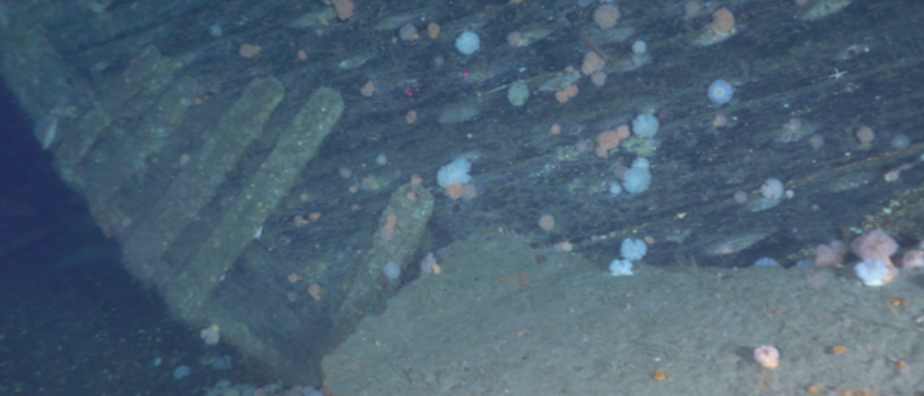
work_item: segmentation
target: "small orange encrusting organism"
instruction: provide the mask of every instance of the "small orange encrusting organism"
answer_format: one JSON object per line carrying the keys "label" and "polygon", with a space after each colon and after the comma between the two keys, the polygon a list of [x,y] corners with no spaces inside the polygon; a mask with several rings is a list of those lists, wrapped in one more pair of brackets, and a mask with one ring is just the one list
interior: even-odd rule
{"label": "small orange encrusting organism", "polygon": [[908,299],[896,297],[889,300],[889,305],[892,307],[903,307],[907,306],[909,303]]}
{"label": "small orange encrusting organism", "polygon": [[600,29],[608,29],[614,27],[617,23],[621,15],[617,7],[612,4],[603,4],[597,8],[593,14],[593,18],[595,22]]}
{"label": "small orange encrusting organism", "polygon": [[662,369],[656,369],[652,376],[652,379],[659,382],[664,380],[667,379],[667,375],[665,373]]}
{"label": "small orange encrusting organism", "polygon": [[239,51],[239,55],[245,58],[252,58],[257,56],[261,52],[261,47],[257,45],[249,44],[245,43],[240,46]]}
{"label": "small orange encrusting organism", "polygon": [[570,99],[576,96],[579,90],[576,85],[572,84],[561,89],[555,92],[555,96],[556,100],[560,103],[565,103]]}
{"label": "small orange encrusting organism", "polygon": [[567,94],[564,90],[559,90],[555,92],[555,96],[556,100],[560,103],[564,103],[568,101],[569,99],[568,95]]}
{"label": "small orange encrusting organism", "polygon": [[308,294],[315,300],[319,300],[323,296],[324,292],[319,285],[315,283],[310,285],[307,290]]}
{"label": "small orange encrusting organism", "polygon": [[463,184],[461,192],[461,198],[466,200],[470,200],[474,199],[477,195],[477,189],[474,185],[470,184]]}
{"label": "small orange encrusting organism", "polygon": [[344,20],[348,19],[352,17],[355,6],[352,0],[332,0],[331,3],[333,5],[337,15],[340,20]]}
{"label": "small orange encrusting organism", "polygon": [[550,135],[557,135],[561,133],[561,125],[557,123],[555,123],[550,127],[549,132]]}
{"label": "small orange encrusting organism", "polygon": [[823,389],[820,385],[816,384],[810,384],[806,389],[807,392],[811,394],[819,394],[821,393]]}
{"label": "small orange encrusting organism", "polygon": [[442,268],[438,264],[432,252],[430,252],[421,260],[420,267],[422,273],[438,275],[442,273]]}
{"label": "small orange encrusting organism", "polygon": [[847,352],[848,348],[842,345],[836,345],[831,347],[830,352],[835,355]]}
{"label": "small orange encrusting organism", "polygon": [[735,19],[733,13],[725,8],[721,8],[713,13],[713,18],[710,27],[716,35],[721,36],[727,35],[733,31],[735,26]]}
{"label": "small orange encrusting organism", "polygon": [[572,251],[573,247],[572,243],[568,241],[563,241],[559,242],[555,245],[556,249],[562,252],[568,252]]}
{"label": "small orange encrusting organism", "polygon": [[607,158],[609,150],[616,148],[622,140],[624,140],[630,136],[630,132],[628,126],[622,125],[613,130],[604,131],[598,134],[597,139],[597,147],[595,150],[596,156],[603,158]]}
{"label": "small orange encrusting organism", "polygon": [[597,139],[597,146],[595,150],[595,154],[600,158],[604,158],[608,157],[608,153],[611,149],[615,148],[620,144],[621,140],[618,135],[616,131],[603,131],[598,134]]}
{"label": "small orange encrusting organism", "polygon": [[435,39],[439,36],[440,30],[440,26],[437,24],[432,22],[428,24],[427,29],[427,33],[429,38],[431,39]]}
{"label": "small orange encrusting organism", "polygon": [[858,140],[859,140],[861,144],[867,145],[872,142],[875,138],[875,134],[871,128],[865,125],[861,125],[856,132],[856,136]]}
{"label": "small orange encrusting organism", "polygon": [[594,72],[601,71],[605,65],[605,60],[592,51],[588,51],[585,55],[581,68],[581,71],[585,76],[588,75],[594,74]]}
{"label": "small orange encrusting organism", "polygon": [[360,93],[364,96],[367,97],[371,97],[373,94],[375,90],[375,86],[373,82],[371,81],[367,81],[365,85],[360,89]]}
{"label": "small orange encrusting organism", "polygon": [[444,194],[453,200],[457,200],[462,198],[463,192],[463,185],[460,183],[452,183],[446,186],[444,190]]}
{"label": "small orange encrusting organism", "polygon": [[385,219],[380,230],[380,238],[384,241],[390,241],[395,235],[395,229],[398,219],[396,214],[389,214]]}

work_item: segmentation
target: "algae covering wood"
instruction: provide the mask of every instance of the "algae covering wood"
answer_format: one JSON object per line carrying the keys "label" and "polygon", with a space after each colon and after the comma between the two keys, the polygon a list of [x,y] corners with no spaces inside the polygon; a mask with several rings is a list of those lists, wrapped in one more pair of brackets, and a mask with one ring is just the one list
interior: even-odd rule
{"label": "algae covering wood", "polygon": [[105,166],[83,166],[87,173],[84,177],[86,185],[84,192],[89,202],[91,211],[105,233],[123,237],[117,234],[138,214],[139,203],[124,201],[128,198],[118,196],[132,184],[132,178],[142,178],[151,171],[152,159],[169,145],[185,140],[181,127],[190,106],[192,106],[200,87],[196,80],[190,77],[181,77],[171,84],[159,98],[151,104],[150,110],[142,114],[141,119],[131,132],[120,139],[112,139],[111,143],[99,143],[92,152],[101,151],[111,158]]}
{"label": "algae covering wood", "polygon": [[124,242],[125,262],[132,274],[146,282],[153,282],[154,264],[171,246],[174,241],[212,199],[220,185],[225,182],[227,174],[235,167],[251,141],[262,133],[263,126],[284,96],[284,90],[280,82],[273,77],[254,79],[244,90],[239,98],[220,118],[217,124],[215,138],[207,140],[168,188],[151,206],[148,214],[141,219],[129,238]]}
{"label": "algae covering wood", "polygon": [[[162,88],[169,83],[168,89],[175,91],[185,91],[189,82],[171,82],[179,68],[183,65],[182,61],[163,56],[158,48],[153,45],[144,48],[118,77],[109,81],[99,83],[97,88],[100,104],[98,108],[89,111],[77,120],[77,126],[81,133],[72,133],[67,135],[66,146],[56,151],[62,164],[67,167],[74,167],[84,160],[94,148],[94,144],[108,133],[112,133],[112,125],[124,120],[131,120],[137,117],[152,118],[147,113],[152,109],[151,105],[157,103]],[[88,190],[94,187],[86,186]]]}
{"label": "algae covering wood", "polygon": [[335,345],[355,330],[355,326],[364,316],[381,312],[387,298],[397,293],[400,285],[398,280],[387,280],[382,273],[383,268],[390,260],[399,265],[403,274],[419,246],[434,206],[434,197],[426,188],[409,182],[395,190],[392,194],[388,205],[381,215],[382,223],[373,236],[372,247],[366,255],[364,265],[360,266],[346,298],[333,317],[334,329],[331,333],[332,339],[327,342]]}
{"label": "algae covering wood", "polygon": [[244,184],[235,202],[223,211],[223,216],[208,239],[202,244],[196,253],[181,270],[175,282],[186,292],[186,297],[178,308],[182,316],[189,319],[208,316],[208,312],[199,312],[201,304],[218,284],[209,280],[222,277],[248,245],[262,234],[263,223],[273,212],[284,197],[288,194],[298,175],[305,166],[317,153],[324,139],[332,130],[344,110],[344,103],[340,93],[330,88],[321,88],[314,92],[308,101],[294,117],[279,138],[268,158]]}

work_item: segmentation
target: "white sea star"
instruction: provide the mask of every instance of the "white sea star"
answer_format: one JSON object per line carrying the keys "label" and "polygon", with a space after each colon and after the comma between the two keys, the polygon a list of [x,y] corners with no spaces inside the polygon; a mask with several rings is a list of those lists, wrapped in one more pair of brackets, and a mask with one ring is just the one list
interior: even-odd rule
{"label": "white sea star", "polygon": [[840,71],[836,68],[835,67],[835,71],[833,74],[829,75],[829,78],[834,78],[832,79],[838,80],[848,72],[846,71]]}

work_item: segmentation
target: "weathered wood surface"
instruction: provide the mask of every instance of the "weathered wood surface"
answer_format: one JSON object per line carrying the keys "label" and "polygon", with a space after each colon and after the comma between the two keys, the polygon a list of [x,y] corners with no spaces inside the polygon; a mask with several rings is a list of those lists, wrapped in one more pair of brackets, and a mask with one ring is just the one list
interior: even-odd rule
{"label": "weathered wood surface", "polygon": [[[205,292],[207,304],[183,317],[195,327],[223,320],[236,343],[292,380],[317,382],[317,361],[332,323],[373,245],[389,196],[414,173],[432,187],[437,169],[462,154],[474,158],[473,177],[480,196],[470,201],[451,201],[438,191],[423,246],[436,249],[478,227],[500,227],[533,236],[538,244],[567,240],[603,267],[617,255],[622,237],[649,235],[657,241],[649,250],[648,264],[671,265],[678,257],[705,265],[746,265],[765,255],[789,265],[804,257],[804,249],[839,235],[840,228],[855,225],[884,199],[921,182],[920,157],[923,151],[924,30],[915,27],[924,6],[910,1],[812,1],[807,7],[849,3],[844,9],[814,21],[801,18],[807,11],[787,1],[744,1],[728,4],[739,23],[735,35],[710,47],[693,45],[709,23],[710,13],[684,18],[684,1],[622,1],[618,28],[603,32],[591,22],[595,6],[572,0],[523,2],[359,1],[353,18],[314,23],[313,16],[332,14],[321,2],[298,0],[268,2],[193,0],[132,1],[90,0],[83,2],[7,2],[0,40],[2,74],[32,118],[57,120],[57,135],[51,146],[60,176],[85,197],[94,215],[105,231],[127,244],[125,263],[136,276],[158,287],[177,312],[184,296]],[[300,109],[320,87],[331,87],[343,95],[344,111],[311,161],[292,180],[291,190],[273,192],[273,207],[245,229],[219,230],[218,224],[237,225],[252,178],[260,176]],[[582,140],[593,144],[597,133],[652,110],[662,123],[652,155],[653,185],[647,193],[611,197],[606,188],[619,164],[627,167],[637,155],[623,147],[604,160],[576,148]],[[599,89],[582,77],[577,96],[563,105],[538,88],[570,66],[578,67],[586,51],[581,34],[596,42],[609,58],[607,84]],[[256,236],[237,248],[225,251],[226,262],[211,262],[215,284],[193,292],[182,263],[213,257],[200,250],[222,232]],[[739,189],[755,197],[765,178],[778,177],[794,195],[773,208],[755,212],[731,200]],[[818,128],[825,146],[813,150],[806,139],[781,143],[782,125],[794,116]],[[724,108],[711,105],[705,87],[718,77],[736,85],[735,100]],[[481,49],[472,56],[459,55],[452,42],[466,28],[481,35]],[[533,92],[525,107],[512,107],[506,99],[506,86],[522,78]],[[637,38],[646,41],[652,61],[634,70],[625,70]],[[505,37],[515,29],[540,39],[523,47],[509,47]],[[395,41],[398,28],[412,22],[423,37],[413,42]],[[878,135],[870,146],[862,146],[853,135],[859,125],[869,125]],[[462,123],[439,123],[439,118],[462,109],[478,113]],[[545,212],[559,220],[551,234],[539,230],[535,222]],[[261,46],[260,54],[250,59],[237,54],[242,43]],[[911,145],[900,151],[888,142],[900,133],[910,137]],[[900,242],[923,238],[919,230],[897,229]],[[326,293],[316,302],[305,291],[309,284],[319,284]],[[732,119],[728,128],[709,127],[717,113]],[[730,243],[742,250],[716,256],[716,245]],[[438,39],[425,37],[427,23],[442,25]],[[885,173],[906,166],[897,182],[885,182]],[[298,226],[294,218],[320,212],[319,219]],[[369,80],[377,87],[371,98],[358,91]],[[419,114],[413,125],[404,120],[409,109]],[[547,132],[554,122],[563,126],[559,136]],[[384,153],[388,164],[376,165],[376,155]],[[221,26],[221,36],[210,35],[212,26]],[[302,279],[290,284],[289,273]]]}

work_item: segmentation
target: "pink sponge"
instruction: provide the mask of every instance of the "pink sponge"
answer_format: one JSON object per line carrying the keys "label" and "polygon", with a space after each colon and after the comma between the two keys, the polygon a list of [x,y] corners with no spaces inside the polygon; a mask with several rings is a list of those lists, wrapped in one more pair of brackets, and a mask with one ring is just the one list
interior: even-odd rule
{"label": "pink sponge", "polygon": [[885,260],[895,253],[899,247],[896,241],[880,229],[876,229],[863,236],[856,238],[851,244],[851,248],[854,254],[864,260]]}

